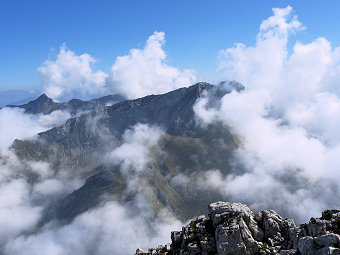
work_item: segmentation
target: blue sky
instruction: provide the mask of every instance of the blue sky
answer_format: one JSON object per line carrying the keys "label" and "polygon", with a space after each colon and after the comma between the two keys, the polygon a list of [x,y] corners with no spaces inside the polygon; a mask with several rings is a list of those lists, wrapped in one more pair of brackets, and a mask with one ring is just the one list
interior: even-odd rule
{"label": "blue sky", "polygon": [[157,1],[153,0],[145,1],[108,1],[104,0],[92,1],[83,0],[79,1],[70,0],[66,1],[34,1],[0,0],[0,90],[39,86],[39,74],[36,69],[48,58],[52,59],[57,55],[60,46],[64,43],[78,55],[88,53],[100,61],[94,66],[108,73],[117,56],[126,55],[131,48],[142,48],[146,40],[155,31],[164,31],[166,41],[165,50],[168,56],[167,63],[178,68],[193,68],[197,71],[199,80],[214,80],[218,63],[217,56],[219,51],[230,47],[237,42],[242,42],[250,45],[254,43],[258,32],[261,21],[271,16],[273,7],[285,7],[290,4],[294,9],[300,21],[308,28],[304,31],[300,32],[293,39],[308,42],[320,36],[326,37],[334,46],[340,46],[340,35],[339,31],[340,19],[340,1],[304,1],[267,0],[263,1],[222,1],[218,0],[204,1],[197,0],[193,1]]}

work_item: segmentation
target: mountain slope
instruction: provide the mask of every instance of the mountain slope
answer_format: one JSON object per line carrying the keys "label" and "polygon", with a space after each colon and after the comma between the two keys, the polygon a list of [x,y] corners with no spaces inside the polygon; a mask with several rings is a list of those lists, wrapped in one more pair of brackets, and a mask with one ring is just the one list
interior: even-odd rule
{"label": "mountain slope", "polygon": [[164,129],[164,131],[172,135],[183,136],[197,136],[202,133],[202,129],[197,125],[197,121],[194,117],[193,106],[204,90],[212,88],[212,85],[205,83],[200,83],[188,88],[183,88],[161,95],[153,95],[134,100],[123,101],[112,106],[101,108],[95,108],[88,113],[68,120],[63,126],[57,127],[42,133],[38,134],[38,139],[31,141],[20,141],[16,140],[13,145],[13,148],[20,157],[27,158],[33,160],[42,160],[57,164],[64,163],[69,167],[88,168],[92,168],[96,167],[96,153],[101,153],[117,145],[124,131],[138,123],[146,123],[149,125],[156,125]]}
{"label": "mountain slope", "polygon": [[[197,100],[207,93],[219,98],[235,89],[239,91],[243,89],[242,85],[235,83],[222,84],[218,87],[205,83],[199,83],[187,88],[183,88],[161,95],[153,95],[134,100],[123,101],[112,106],[95,108],[88,113],[68,120],[64,125],[39,134],[35,140],[14,141],[12,148],[20,158],[38,161],[47,161],[56,169],[67,169],[69,175],[76,177],[90,177],[82,187],[49,208],[45,221],[56,218],[68,221],[73,219],[77,215],[106,201],[117,200],[126,203],[135,198],[137,194],[141,192],[147,194],[147,198],[156,210],[168,208],[182,219],[187,219],[204,211],[206,204],[222,198],[218,192],[205,192],[202,188],[197,186],[197,182],[204,177],[205,170],[218,169],[223,173],[230,173],[233,169],[230,163],[234,151],[239,145],[238,139],[229,131],[228,127],[218,124],[202,127],[196,118],[193,108]],[[109,163],[104,156],[124,143],[125,132],[138,124],[161,127],[162,133],[156,147],[150,149],[152,159],[147,165],[143,172],[131,174],[122,169],[122,165]],[[127,189],[132,178],[137,178],[138,186],[131,190]]]}

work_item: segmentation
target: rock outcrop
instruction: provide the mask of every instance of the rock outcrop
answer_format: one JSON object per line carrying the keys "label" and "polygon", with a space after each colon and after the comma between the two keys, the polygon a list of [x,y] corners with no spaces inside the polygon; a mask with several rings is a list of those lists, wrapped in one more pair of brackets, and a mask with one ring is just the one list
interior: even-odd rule
{"label": "rock outcrop", "polygon": [[171,237],[172,243],[157,247],[158,248],[149,249],[148,253],[138,248],[135,254],[144,255],[196,255],[200,254],[205,255],[217,254],[230,255],[253,255],[258,254],[262,255],[269,254],[292,255],[313,255],[340,254],[340,211],[336,210],[327,210],[322,213],[322,217],[318,218],[313,218],[307,223],[296,226],[292,219],[284,219],[274,211],[270,210],[262,211],[255,214],[245,205],[240,203],[220,202],[209,204],[209,216],[200,216],[182,228],[182,231],[175,231],[171,233]]}

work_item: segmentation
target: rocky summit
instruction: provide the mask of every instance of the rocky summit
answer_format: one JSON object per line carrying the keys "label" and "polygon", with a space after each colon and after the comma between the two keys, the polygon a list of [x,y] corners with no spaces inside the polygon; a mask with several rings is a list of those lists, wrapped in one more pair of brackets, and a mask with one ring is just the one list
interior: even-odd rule
{"label": "rocky summit", "polygon": [[340,254],[340,210],[325,210],[320,218],[311,218],[309,222],[301,225],[297,226],[292,219],[283,218],[273,210],[269,210],[261,211],[255,214],[245,205],[240,203],[222,202],[216,202],[209,205],[209,212],[208,217],[204,216],[200,216],[182,228],[182,231],[175,231],[171,233],[171,244],[161,245],[146,252],[138,248],[135,255],[180,255],[196,255],[200,254],[207,255],[215,254],[232,255],[253,255],[258,254],[263,255],[267,254],[294,255],[313,255]]}

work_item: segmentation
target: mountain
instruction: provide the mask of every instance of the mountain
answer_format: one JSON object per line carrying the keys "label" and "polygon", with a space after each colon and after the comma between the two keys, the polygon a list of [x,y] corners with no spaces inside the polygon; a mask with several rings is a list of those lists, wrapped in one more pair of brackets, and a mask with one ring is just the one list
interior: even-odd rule
{"label": "mountain", "polygon": [[79,99],[73,99],[67,102],[59,103],[55,102],[45,94],[43,94],[36,99],[24,104],[18,106],[16,105],[7,105],[7,107],[16,108],[20,108],[24,109],[24,112],[30,114],[37,114],[41,113],[44,114],[48,114],[52,112],[57,110],[68,111],[72,115],[82,112],[87,111],[96,107],[101,107],[114,104],[127,99],[118,94],[105,96],[97,99],[93,99],[88,101],[83,101]]}
{"label": "mountain", "polygon": [[[234,169],[230,163],[234,151],[240,144],[238,138],[233,135],[228,127],[218,123],[204,127],[195,116],[193,108],[198,99],[208,94],[211,101],[207,104],[216,108],[217,99],[234,90],[240,92],[244,89],[242,85],[236,82],[220,83],[218,87],[207,83],[198,83],[190,87],[178,89],[162,95],[152,95],[133,100],[122,101],[111,106],[93,108],[88,112],[70,119],[63,125],[38,134],[35,140],[17,140],[12,144],[12,149],[22,160],[47,161],[57,172],[61,169],[67,169],[69,176],[87,178],[84,185],[64,198],[52,204],[46,212],[45,222],[56,218],[68,222],[81,213],[113,199],[125,203],[135,198],[141,190],[147,191],[148,199],[156,211],[166,207],[180,218],[186,220],[205,211],[205,205],[222,198],[218,191],[207,192],[196,186],[196,181],[204,176],[205,171],[211,169],[220,169],[222,173],[231,173]],[[108,162],[106,155],[123,144],[127,132],[137,125],[146,125],[160,128],[162,133],[157,144],[151,150],[151,159],[147,166],[147,170],[131,175],[122,170],[122,165]],[[47,113],[54,109],[69,106],[72,100],[62,105],[55,103],[43,94],[37,100],[26,105],[20,106],[28,112],[42,112]],[[127,189],[132,178],[138,177],[138,189]],[[185,186],[177,183],[183,177],[187,182]],[[98,99],[100,103],[107,99]],[[128,172],[135,171],[131,168]],[[239,173],[243,172],[240,167]]]}
{"label": "mountain", "polygon": [[327,210],[322,213],[322,217],[318,218],[313,218],[307,223],[296,226],[293,220],[283,218],[273,210],[266,210],[255,213],[250,210],[246,205],[238,203],[222,202],[216,202],[209,205],[209,212],[208,217],[202,215],[197,218],[182,228],[182,231],[175,231],[171,233],[171,244],[161,245],[146,252],[138,248],[135,255],[165,255],[195,254],[244,255],[264,255],[268,254],[291,255],[313,255],[340,254],[340,226],[339,222],[340,210]]}

